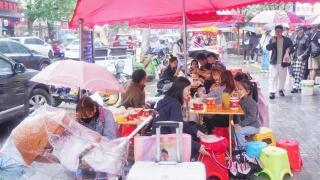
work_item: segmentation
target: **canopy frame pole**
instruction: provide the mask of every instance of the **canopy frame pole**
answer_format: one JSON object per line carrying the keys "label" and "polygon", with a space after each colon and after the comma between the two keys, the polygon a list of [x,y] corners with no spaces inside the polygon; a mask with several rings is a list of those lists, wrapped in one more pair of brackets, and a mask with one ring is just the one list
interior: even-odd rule
{"label": "canopy frame pole", "polygon": [[[188,54],[187,39],[187,28],[186,15],[185,0],[182,0],[182,5],[183,9],[182,10],[183,26],[183,51],[185,67],[185,72],[184,74],[186,78],[187,76],[188,69],[187,58],[188,56],[187,52]],[[186,118],[188,122],[189,120],[189,101],[187,101],[186,106],[186,110],[185,108],[186,114]]]}
{"label": "canopy frame pole", "polygon": [[80,48],[79,56],[80,60],[79,58],[80,61],[84,61],[84,48],[83,43],[84,45],[83,40],[83,33],[84,35],[83,30],[84,32],[83,23],[83,19],[79,19],[78,24],[79,22],[79,35],[80,41],[79,46],[80,44],[79,50]]}
{"label": "canopy frame pole", "polygon": [[185,76],[187,76],[188,69],[187,60],[188,54],[187,56],[188,51],[187,44],[187,28],[186,15],[185,0],[182,0],[182,9],[183,7],[182,11],[183,25],[183,48],[185,68]]}

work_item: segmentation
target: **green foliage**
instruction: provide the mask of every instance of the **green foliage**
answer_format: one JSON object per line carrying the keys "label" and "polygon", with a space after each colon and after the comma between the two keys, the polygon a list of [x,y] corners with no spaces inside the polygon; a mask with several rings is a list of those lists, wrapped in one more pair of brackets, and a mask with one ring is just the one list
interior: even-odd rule
{"label": "green foliage", "polygon": [[249,21],[256,15],[261,12],[263,11],[270,10],[280,10],[291,11],[293,5],[290,3],[286,4],[280,3],[276,4],[275,4],[257,5],[249,6],[240,10],[242,14],[246,16],[246,20]]}
{"label": "green foliage", "polygon": [[35,20],[37,19],[48,22],[48,23],[52,23],[56,21],[66,20],[68,21],[71,17],[73,13],[74,7],[75,9],[76,0],[27,0],[23,8],[27,17],[31,20]]}

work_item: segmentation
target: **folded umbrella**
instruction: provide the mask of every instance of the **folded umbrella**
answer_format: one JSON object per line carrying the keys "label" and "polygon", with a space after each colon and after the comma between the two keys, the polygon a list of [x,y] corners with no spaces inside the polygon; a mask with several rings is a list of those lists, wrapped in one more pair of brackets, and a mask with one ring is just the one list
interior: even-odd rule
{"label": "folded umbrella", "polygon": [[32,81],[44,84],[50,85],[67,87],[74,88],[78,88],[92,91],[107,92],[123,92],[123,87],[119,84],[117,80],[113,75],[113,74],[106,69],[95,64],[89,63],[82,61],[65,60],[63,61],[57,61],[53,63],[40,72],[30,80]]}

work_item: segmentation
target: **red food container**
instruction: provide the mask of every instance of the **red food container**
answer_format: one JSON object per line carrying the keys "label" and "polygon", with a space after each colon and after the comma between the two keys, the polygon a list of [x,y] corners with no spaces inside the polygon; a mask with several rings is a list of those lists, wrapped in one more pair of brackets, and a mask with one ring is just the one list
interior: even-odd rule
{"label": "red food container", "polygon": [[143,109],[143,115],[144,117],[148,117],[150,115],[149,110],[145,109],[144,111]]}
{"label": "red food container", "polygon": [[206,101],[207,105],[215,105],[215,98],[207,98]]}
{"label": "red food container", "polygon": [[138,113],[134,112],[133,112],[129,114],[128,117],[128,121],[132,121],[137,118],[138,118]]}
{"label": "red food container", "polygon": [[144,109],[143,108],[139,108],[138,110],[137,108],[137,112],[139,117],[144,115]]}
{"label": "red food container", "polygon": [[203,108],[203,104],[201,103],[193,103],[193,109],[196,110],[202,110]]}
{"label": "red food container", "polygon": [[239,99],[237,98],[233,98],[233,96],[230,100],[230,109],[233,110],[238,110],[240,105],[239,103]]}

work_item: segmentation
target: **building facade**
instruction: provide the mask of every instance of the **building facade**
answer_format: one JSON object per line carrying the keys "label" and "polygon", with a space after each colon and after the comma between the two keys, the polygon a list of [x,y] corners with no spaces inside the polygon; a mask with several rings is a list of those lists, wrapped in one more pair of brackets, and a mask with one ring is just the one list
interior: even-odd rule
{"label": "building facade", "polygon": [[14,36],[15,34],[15,28],[18,23],[19,23],[21,18],[23,17],[21,11],[20,5],[18,1],[16,0],[0,0],[0,26],[1,32],[0,36],[4,37],[7,36]]}

